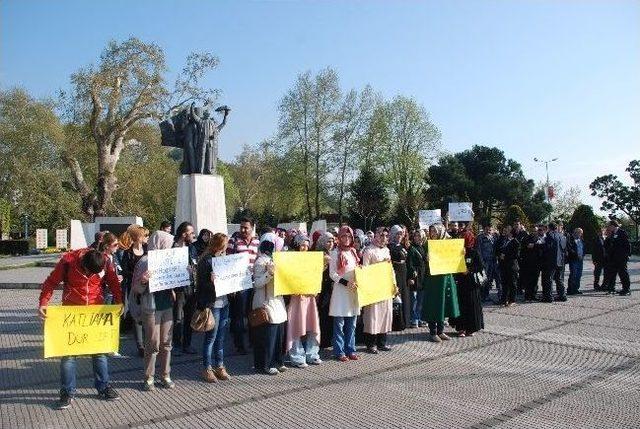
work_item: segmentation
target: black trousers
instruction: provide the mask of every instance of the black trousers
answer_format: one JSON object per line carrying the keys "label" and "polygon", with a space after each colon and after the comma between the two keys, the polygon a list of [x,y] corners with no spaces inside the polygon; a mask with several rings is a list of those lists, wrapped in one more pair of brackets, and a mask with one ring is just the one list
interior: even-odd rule
{"label": "black trousers", "polygon": [[627,292],[630,290],[630,279],[627,266],[626,260],[623,264],[612,264],[608,265],[605,269],[605,274],[604,281],[607,290],[614,291],[615,287],[616,277],[619,276],[622,287],[622,291]]}
{"label": "black trousers", "polygon": [[[603,264],[600,262],[594,262],[594,288],[600,286],[600,282],[601,276],[603,272]],[[604,278],[603,280],[603,286],[604,284]]]}
{"label": "black trousers", "polygon": [[564,266],[558,267],[544,268],[542,272],[542,287],[543,297],[546,299],[552,298],[552,283],[555,282],[556,286],[556,291],[559,297],[563,297],[567,295],[566,294],[564,283]]}
{"label": "black trousers", "polygon": [[501,270],[502,292],[501,297],[501,303],[510,303],[515,302],[516,292],[517,276],[518,272],[510,267],[502,267]]}
{"label": "black trousers", "polygon": [[532,299],[536,297],[538,290],[538,280],[540,276],[540,270],[536,264],[523,264],[522,268],[520,272],[520,278],[523,284],[525,299]]}
{"label": "black trousers", "polygon": [[284,323],[276,324],[266,324],[253,328],[253,338],[254,366],[256,371],[265,371],[271,368],[277,368],[283,366],[284,362],[283,348],[284,332]]}
{"label": "black trousers", "polygon": [[190,323],[196,306],[195,294],[186,292],[185,290],[176,291],[176,300],[173,306],[174,327],[173,330],[173,345],[184,349],[190,347],[193,333]]}
{"label": "black trousers", "polygon": [[374,346],[381,347],[386,346],[387,337],[387,333],[373,334],[364,333],[365,344],[367,348],[373,348]]}

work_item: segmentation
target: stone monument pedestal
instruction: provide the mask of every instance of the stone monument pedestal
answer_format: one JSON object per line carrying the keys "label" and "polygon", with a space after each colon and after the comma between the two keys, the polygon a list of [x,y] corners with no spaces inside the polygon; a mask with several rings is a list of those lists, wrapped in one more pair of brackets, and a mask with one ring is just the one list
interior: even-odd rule
{"label": "stone monument pedestal", "polygon": [[223,177],[217,175],[199,174],[185,174],[178,177],[174,231],[182,222],[187,221],[193,224],[197,235],[201,229],[208,229],[215,233],[220,232],[227,234],[227,220]]}

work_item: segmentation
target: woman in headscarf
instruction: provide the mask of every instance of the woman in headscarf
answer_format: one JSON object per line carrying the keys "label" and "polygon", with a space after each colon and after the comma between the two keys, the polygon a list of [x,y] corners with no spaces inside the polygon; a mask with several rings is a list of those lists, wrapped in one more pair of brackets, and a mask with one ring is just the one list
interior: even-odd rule
{"label": "woman in headscarf", "polygon": [[401,315],[399,325],[401,326],[394,326],[394,330],[403,330],[406,326],[410,326],[411,322],[411,294],[407,282],[407,270],[406,261],[408,253],[408,247],[404,244],[406,239],[405,229],[399,225],[395,225],[390,229],[389,236],[389,246],[391,259],[394,269],[397,287],[399,288],[399,295],[402,305]]}
{"label": "woman in headscarf", "polygon": [[[429,336],[430,341],[439,342],[451,339],[444,332],[444,321],[446,317],[458,317],[460,313],[459,309],[456,285],[452,274],[431,275],[428,265],[428,269],[424,285],[424,296],[422,313],[423,319],[428,321],[430,335]],[[446,236],[446,231],[443,225],[437,224],[429,227],[429,239],[426,244],[426,248],[427,260],[429,260],[429,240],[444,240]]]}
{"label": "woman in headscarf", "polygon": [[[387,345],[387,333],[391,331],[393,318],[393,299],[391,298],[386,300],[362,307],[362,316],[364,327],[365,341],[368,353],[377,354],[378,350],[383,351],[388,351],[392,349]],[[389,234],[388,229],[384,227],[378,227],[375,232],[373,244],[369,246],[364,250],[362,264],[364,266],[380,263],[387,263],[391,261],[389,249],[387,246]]]}
{"label": "woman in headscarf", "polygon": [[424,232],[419,229],[412,232],[412,243],[409,249],[407,259],[407,265],[408,285],[411,292],[411,328],[425,327],[427,323],[422,321],[422,304],[424,292],[423,290],[425,284],[427,260],[424,246],[425,236]]}
{"label": "woman in headscarf", "polygon": [[360,261],[354,246],[354,235],[350,227],[343,226],[339,229],[337,248],[332,251],[331,256],[329,271],[333,284],[329,313],[333,318],[333,352],[336,359],[343,362],[351,360],[358,360],[355,350],[355,333],[356,319],[360,312],[355,289],[355,269]]}
{"label": "woman in headscarf", "polygon": [[[315,295],[291,295],[287,311],[287,324],[286,347],[292,365],[301,368],[306,368],[308,364],[317,365],[321,364],[322,362],[319,356],[320,332],[319,320],[316,302]],[[293,246],[293,250],[303,252],[309,251],[310,242],[306,235],[300,233],[294,239]]]}
{"label": "woman in headscarf", "polygon": [[449,323],[456,329],[459,337],[472,336],[476,332],[484,328],[481,289],[481,285],[477,278],[477,274],[483,270],[482,261],[475,245],[476,241],[470,225],[469,225],[462,235],[464,240],[465,258],[467,272],[454,275],[458,288],[458,292],[460,312],[460,317],[449,319]]}
{"label": "woman in headscarf", "polygon": [[260,240],[259,253],[254,265],[254,292],[252,304],[252,309],[265,308],[269,317],[269,322],[253,328],[254,358],[254,366],[256,371],[263,372],[270,375],[275,375],[285,371],[283,351],[284,325],[287,320],[287,313],[283,296],[274,296],[274,268],[272,256],[275,249],[276,237],[274,233],[270,232],[263,235]]}
{"label": "woman in headscarf", "polygon": [[320,348],[327,348],[331,346],[333,334],[333,322],[329,314],[329,310],[332,291],[333,281],[330,276],[329,271],[329,266],[331,258],[331,253],[334,248],[335,244],[334,236],[330,232],[325,232],[318,237],[314,250],[323,252],[324,260],[324,267],[321,291],[317,298],[318,309],[321,335]]}

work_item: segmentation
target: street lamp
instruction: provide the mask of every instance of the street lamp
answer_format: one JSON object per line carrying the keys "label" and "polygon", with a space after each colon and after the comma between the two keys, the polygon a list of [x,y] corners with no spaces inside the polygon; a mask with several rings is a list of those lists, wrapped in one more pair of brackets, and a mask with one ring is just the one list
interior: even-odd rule
{"label": "street lamp", "polygon": [[[548,167],[549,163],[554,162],[558,160],[558,158],[554,158],[550,160],[544,160],[536,158],[532,159],[536,162],[544,163],[545,164],[546,176],[546,183],[545,196],[548,203],[551,204],[551,199],[549,195],[549,189],[550,185],[549,176],[549,171]],[[549,222],[550,220],[550,213],[549,215]]]}

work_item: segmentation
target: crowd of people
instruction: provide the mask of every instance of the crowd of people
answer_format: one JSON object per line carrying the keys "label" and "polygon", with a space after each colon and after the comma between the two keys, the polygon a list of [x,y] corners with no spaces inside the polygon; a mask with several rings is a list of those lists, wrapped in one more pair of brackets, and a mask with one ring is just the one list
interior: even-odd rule
{"label": "crowd of people", "polygon": [[[67,252],[43,284],[39,302],[39,315],[45,319],[47,306],[56,287],[63,282],[62,305],[122,304],[122,330],[130,333],[144,365],[143,391],[153,391],[157,386],[170,389],[176,385],[171,378],[171,354],[202,354],[202,380],[211,383],[230,380],[225,365],[225,335],[229,329],[237,355],[244,355],[252,350],[255,372],[276,375],[290,367],[301,368],[322,364],[320,349],[330,349],[334,359],[340,362],[359,361],[355,344],[364,344],[364,351],[372,355],[393,350],[387,336],[390,332],[421,327],[428,328],[427,340],[438,343],[452,339],[444,330],[447,323],[454,328],[455,337],[473,336],[484,328],[482,302],[489,299],[494,283],[498,291],[499,304],[511,306],[520,292],[526,301],[553,302],[552,283],[556,284],[556,300],[565,301],[568,295],[580,294],[580,280],[586,247],[579,227],[568,236],[560,223],[537,225],[528,233],[520,222],[501,227],[498,234],[491,225],[485,225],[477,236],[471,225],[445,222],[410,231],[404,226],[381,227],[367,232],[344,225],[329,231],[314,231],[310,237],[303,231],[267,228],[258,235],[252,218],[242,218],[239,231],[230,236],[203,229],[197,234],[192,224],[184,222],[177,227],[174,236],[168,221],[153,233],[141,226],[131,225],[121,236],[108,232],[100,232],[91,247]],[[274,292],[274,252],[299,252],[314,251],[323,252],[324,262],[321,291],[318,295],[277,296]],[[618,275],[622,284],[621,294],[629,294],[629,277],[626,266],[630,251],[628,236],[613,220],[593,244],[594,289],[612,292]],[[147,251],[188,247],[191,285],[150,293]],[[358,301],[355,268],[384,262],[391,263],[394,273],[395,297],[360,308]],[[248,253],[253,288],[217,297],[212,259],[238,253]],[[430,274],[429,242],[453,238],[463,239],[466,271],[454,274]],[[61,361],[61,386],[59,408],[69,408],[75,394],[75,357],[63,357]],[[115,401],[120,395],[110,386],[106,354],[93,357],[95,387],[102,398]],[[213,317],[212,327],[205,330],[199,350],[193,347],[193,319],[203,312]],[[565,262],[569,264],[568,289],[564,287]],[[542,296],[538,297],[538,279],[542,282]]]}

